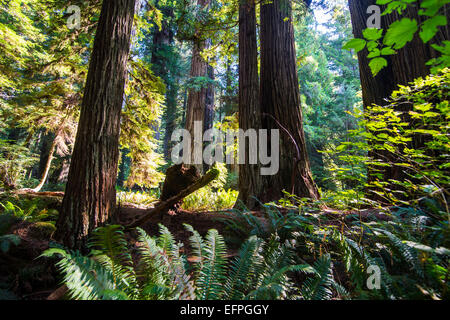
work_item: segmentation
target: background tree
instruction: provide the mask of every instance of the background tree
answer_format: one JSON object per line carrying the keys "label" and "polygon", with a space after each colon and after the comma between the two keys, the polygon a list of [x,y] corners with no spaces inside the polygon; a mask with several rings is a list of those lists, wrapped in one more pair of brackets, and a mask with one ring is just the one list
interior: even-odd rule
{"label": "background tree", "polygon": [[[205,50],[207,46],[207,39],[197,30],[193,40],[192,58],[191,65],[190,76],[197,84],[189,90],[186,109],[186,118],[185,127],[191,135],[191,163],[195,163],[195,155],[194,151],[197,143],[194,138],[194,123],[198,121],[202,123],[201,129],[203,129],[205,114],[207,88],[205,81],[207,77],[208,63],[202,55],[203,50]],[[198,0],[197,3],[200,8],[200,18],[202,12],[207,10],[211,0]],[[201,149],[203,146],[196,146]]]}

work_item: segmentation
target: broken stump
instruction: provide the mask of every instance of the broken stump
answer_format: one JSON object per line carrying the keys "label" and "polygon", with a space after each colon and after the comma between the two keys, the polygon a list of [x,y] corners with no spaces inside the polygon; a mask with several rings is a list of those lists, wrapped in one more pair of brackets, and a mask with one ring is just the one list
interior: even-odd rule
{"label": "broken stump", "polygon": [[[180,164],[170,167],[166,172],[166,177],[164,182],[162,191],[160,199],[162,203],[163,202],[175,196],[201,178],[201,176],[197,168],[191,165]],[[180,209],[183,199],[168,209],[169,213],[176,213]]]}

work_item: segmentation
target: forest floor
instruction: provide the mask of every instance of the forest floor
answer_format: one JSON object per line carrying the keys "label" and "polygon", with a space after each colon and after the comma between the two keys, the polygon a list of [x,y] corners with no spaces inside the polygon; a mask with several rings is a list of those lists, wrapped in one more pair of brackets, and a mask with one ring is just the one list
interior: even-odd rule
{"label": "forest floor", "polygon": [[[2,288],[6,283],[8,290],[14,293],[16,299],[39,300],[45,299],[59,287],[60,278],[54,264],[54,260],[38,258],[49,246],[53,240],[51,235],[40,232],[37,223],[18,220],[13,224],[8,233],[17,235],[21,240],[19,245],[11,247],[7,254],[0,251],[0,297]],[[233,235],[222,220],[230,218],[230,214],[224,211],[206,212],[193,212],[181,210],[175,214],[154,215],[142,227],[151,237],[159,234],[158,224],[162,224],[168,228],[174,236],[176,241],[184,243],[183,249],[190,262],[196,259],[190,253],[190,241],[191,233],[185,229],[184,224],[189,224],[203,236],[211,229],[217,229],[224,237],[227,242],[229,257],[235,256],[240,245],[237,241],[233,241]],[[121,224],[125,226],[147,214],[151,208],[136,207],[131,204],[121,204],[116,224]],[[20,191],[16,196],[27,199],[39,198],[47,203],[48,208],[58,209],[65,193],[59,192],[51,192],[35,193],[27,191]],[[327,217],[323,224],[336,225],[345,225],[346,217],[356,213],[350,211],[346,212],[330,209],[324,209],[320,213]],[[371,209],[358,212],[361,220],[366,220],[372,217],[383,220],[388,219],[380,210]],[[126,237],[132,247],[136,241],[137,235],[136,231],[126,231]],[[251,212],[265,224],[264,212]]]}
{"label": "forest floor", "polygon": [[[20,243],[16,246],[11,246],[8,252],[4,254],[0,249],[0,300],[2,297],[2,288],[8,287],[8,291],[14,292],[15,297],[8,294],[5,298],[15,298],[31,300],[38,300],[47,299],[59,286],[59,277],[53,261],[39,257],[50,245],[53,240],[51,235],[39,233],[36,223],[17,220],[7,233],[20,237]],[[177,242],[182,242],[184,252],[190,261],[196,257],[190,257],[190,249],[189,240],[191,233],[184,228],[185,223],[190,225],[203,236],[211,229],[217,229],[221,234],[225,234],[225,224],[218,219],[228,217],[222,212],[192,212],[181,210],[175,215],[165,214],[162,219],[160,215],[152,216],[150,220],[141,227],[151,236],[157,236],[159,232],[158,224],[163,224],[171,231]],[[58,209],[64,196],[64,192],[50,192],[34,193],[27,190],[23,190],[14,194],[19,198],[26,199],[33,199],[38,198],[46,203],[49,209]],[[127,225],[142,216],[148,213],[150,208],[137,207],[131,204],[121,204],[117,219],[117,224]],[[127,231],[126,235],[130,245],[134,245],[137,235],[136,231]],[[229,245],[229,257],[233,256],[237,253],[238,245]]]}

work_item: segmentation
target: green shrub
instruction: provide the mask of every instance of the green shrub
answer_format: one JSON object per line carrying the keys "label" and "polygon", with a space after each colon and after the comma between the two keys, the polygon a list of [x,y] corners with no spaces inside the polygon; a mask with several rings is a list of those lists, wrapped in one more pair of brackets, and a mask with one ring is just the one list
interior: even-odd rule
{"label": "green shrub", "polygon": [[[258,217],[247,211],[235,211],[229,214],[232,218],[225,221],[241,240],[253,235],[265,239],[276,234],[282,242],[288,242],[292,244],[296,253],[294,263],[298,264],[307,261],[317,261],[322,267],[316,267],[322,270],[331,268],[335,273],[339,272],[339,278],[347,281],[326,286],[330,291],[325,290],[319,297],[328,299],[332,297],[359,299],[449,299],[450,287],[448,279],[450,275],[449,265],[450,251],[450,227],[447,214],[439,201],[429,198],[423,200],[420,206],[412,207],[394,207],[383,212],[388,220],[381,220],[374,216],[363,221],[357,213],[345,216],[341,213],[325,214],[311,207],[303,207],[299,210],[297,206],[293,205],[294,199],[290,198],[279,203],[263,206],[264,217]],[[381,273],[381,289],[370,290],[367,285],[370,267],[379,269]],[[330,255],[331,265],[324,260],[325,255]],[[314,279],[310,279],[302,285],[312,285]],[[303,297],[313,297],[305,290]]]}
{"label": "green shrub", "polygon": [[[368,107],[364,113],[356,115],[360,120],[359,129],[350,131],[351,138],[337,147],[335,151],[346,165],[335,169],[338,180],[353,179],[354,183],[351,187],[337,193],[329,192],[325,195],[333,204],[342,207],[349,205],[356,208],[366,205],[377,206],[378,204],[367,199],[372,197],[363,196],[363,192],[376,193],[377,199],[385,205],[411,205],[411,202],[428,196],[437,194],[448,212],[447,201],[450,183],[449,171],[450,155],[450,139],[449,132],[450,112],[449,98],[450,88],[450,68],[445,68],[438,74],[417,79],[408,86],[401,86],[391,96],[388,105]],[[386,167],[392,172],[399,172],[400,179],[386,173]]]}
{"label": "green shrub", "polygon": [[156,197],[152,194],[151,194],[144,192],[123,191],[119,191],[117,194],[118,202],[121,204],[127,203],[142,206],[149,206],[159,200]]}
{"label": "green shrub", "polygon": [[196,211],[200,210],[217,211],[229,209],[233,207],[236,202],[239,193],[238,191],[229,189],[227,190],[222,189],[214,190],[208,186],[198,190],[184,199],[183,202],[182,208],[186,210]]}
{"label": "green shrub", "polygon": [[20,187],[26,173],[26,169],[30,167],[38,161],[38,157],[30,152],[28,149],[20,145],[10,143],[10,141],[2,140],[0,138],[0,188],[15,189]]}

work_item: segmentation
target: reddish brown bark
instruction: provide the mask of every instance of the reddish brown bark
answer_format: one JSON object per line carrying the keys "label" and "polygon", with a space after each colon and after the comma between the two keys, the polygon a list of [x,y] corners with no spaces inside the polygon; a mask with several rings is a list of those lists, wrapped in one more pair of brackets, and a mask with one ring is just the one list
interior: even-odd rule
{"label": "reddish brown bark", "polygon": [[[191,161],[193,164],[194,156],[195,143],[194,138],[194,122],[199,121],[203,123],[205,116],[205,108],[207,88],[203,87],[199,89],[195,88],[189,89],[187,103],[185,128],[190,132],[192,140],[191,141],[191,153],[192,157]],[[191,78],[206,77],[207,75],[208,62],[200,55],[207,46],[207,40],[199,38],[194,40],[193,46],[190,76]],[[200,7],[204,8],[210,4],[210,0],[198,0],[197,2]],[[199,165],[198,168],[201,170],[203,166]],[[201,148],[203,146],[196,146]]]}
{"label": "reddish brown bark", "polygon": [[319,198],[318,190],[313,180],[309,164],[302,122],[303,120],[300,102],[299,85],[298,81],[291,2],[287,0],[275,0],[269,3],[261,4],[261,108],[263,118],[262,125],[264,129],[280,129],[280,169],[277,175],[267,177],[264,201],[280,199],[283,195],[282,189],[298,196],[315,199]]}
{"label": "reddish brown bark", "polygon": [[[241,1],[239,11],[239,127],[245,131],[249,129],[255,129],[257,130],[261,128],[261,117],[259,99],[258,53],[256,23],[256,9],[254,0]],[[246,144],[246,148],[245,152],[246,158],[245,164],[239,165],[239,200],[250,209],[257,208],[257,203],[255,197],[261,196],[263,192],[263,182],[260,173],[260,165],[249,165],[249,144]],[[238,201],[237,205],[241,204]]]}
{"label": "reddish brown bark", "polygon": [[85,249],[86,239],[89,233],[109,220],[114,215],[116,207],[116,194],[115,187],[119,154],[119,143],[120,119],[126,76],[126,71],[136,0],[104,0],[97,29],[83,98],[80,118],[61,214],[57,222],[57,231],[54,238],[62,241],[68,248]]}

